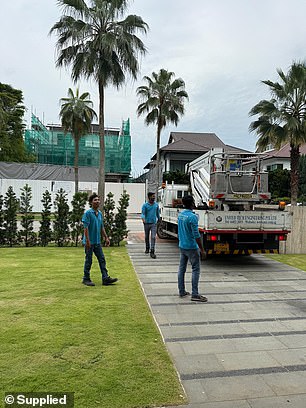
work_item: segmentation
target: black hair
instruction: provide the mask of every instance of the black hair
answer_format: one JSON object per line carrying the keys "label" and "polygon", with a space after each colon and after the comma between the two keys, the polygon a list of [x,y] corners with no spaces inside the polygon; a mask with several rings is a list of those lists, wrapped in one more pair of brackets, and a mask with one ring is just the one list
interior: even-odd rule
{"label": "black hair", "polygon": [[148,192],[147,197],[148,195],[148,199],[149,199],[154,195],[156,194],[153,192]]}
{"label": "black hair", "polygon": [[192,208],[194,205],[194,199],[191,195],[187,195],[183,197],[182,200],[184,207],[188,209],[192,209]]}
{"label": "black hair", "polygon": [[93,193],[89,196],[88,200],[90,205],[92,205],[92,202],[94,198],[99,197],[97,193]]}

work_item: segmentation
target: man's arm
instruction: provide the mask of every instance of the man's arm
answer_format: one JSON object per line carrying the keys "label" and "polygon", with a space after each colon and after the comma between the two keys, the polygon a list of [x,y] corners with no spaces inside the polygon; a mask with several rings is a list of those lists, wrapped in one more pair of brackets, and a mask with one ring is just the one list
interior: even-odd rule
{"label": "man's arm", "polygon": [[101,228],[102,235],[105,241],[106,246],[110,246],[110,241],[107,235],[104,227]]}
{"label": "man's arm", "polygon": [[192,232],[199,247],[201,254],[204,254],[204,249],[202,243],[201,237],[198,228],[198,221],[196,216],[195,214],[195,218],[192,219],[192,223],[191,224],[192,228]]}
{"label": "man's arm", "polygon": [[141,216],[143,224],[145,224],[145,211],[146,213],[145,208],[145,203],[142,207],[142,211]]}
{"label": "man's arm", "polygon": [[89,249],[91,245],[89,237],[88,227],[86,227],[84,228],[85,242],[85,246],[88,250]]}
{"label": "man's arm", "polygon": [[196,238],[196,241],[199,247],[200,251],[203,256],[204,253],[204,249],[202,243],[202,241],[201,236],[200,238]]}

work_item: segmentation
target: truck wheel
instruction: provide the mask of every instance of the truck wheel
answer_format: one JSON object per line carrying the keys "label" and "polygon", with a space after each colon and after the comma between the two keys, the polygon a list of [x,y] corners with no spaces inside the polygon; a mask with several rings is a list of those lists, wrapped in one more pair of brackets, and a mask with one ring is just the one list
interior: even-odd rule
{"label": "truck wheel", "polygon": [[165,229],[165,223],[162,221],[161,221],[157,223],[157,234],[158,238],[163,239],[168,239],[170,238],[169,235],[168,235],[162,230]]}

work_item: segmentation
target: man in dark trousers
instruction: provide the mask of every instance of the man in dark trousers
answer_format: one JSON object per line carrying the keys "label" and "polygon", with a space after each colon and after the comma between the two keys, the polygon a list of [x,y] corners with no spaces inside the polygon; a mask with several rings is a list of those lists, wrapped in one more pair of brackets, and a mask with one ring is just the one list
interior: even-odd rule
{"label": "man in dark trousers", "polygon": [[101,244],[101,232],[107,246],[111,245],[110,242],[105,231],[103,223],[103,217],[101,211],[99,210],[100,200],[99,196],[94,192],[89,198],[89,204],[91,208],[84,213],[82,220],[84,227],[83,243],[85,247],[85,253],[84,274],[82,283],[87,286],[96,286],[90,279],[90,271],[92,263],[92,255],[94,253],[99,263],[100,270],[102,275],[102,285],[110,285],[116,282],[119,279],[110,277],[106,268],[106,263]]}
{"label": "man in dark trousers", "polygon": [[178,273],[178,282],[179,296],[184,297],[191,294],[185,290],[185,276],[188,260],[190,261],[192,268],[192,290],[191,301],[207,302],[207,298],[199,294],[198,285],[200,274],[200,262],[201,258],[200,254],[204,252],[198,227],[198,216],[192,211],[194,207],[194,199],[190,194],[182,198],[183,205],[185,209],[178,214],[178,233],[180,253],[180,263]]}
{"label": "man in dark trousers", "polygon": [[[146,245],[145,253],[150,253],[151,258],[156,259],[155,251],[155,247],[157,222],[160,218],[160,212],[159,205],[155,201],[155,195],[153,192],[149,192],[147,196],[148,196],[148,201],[143,204],[141,217],[144,225],[145,237],[145,247]],[[151,235],[151,241],[150,238],[150,233]]]}

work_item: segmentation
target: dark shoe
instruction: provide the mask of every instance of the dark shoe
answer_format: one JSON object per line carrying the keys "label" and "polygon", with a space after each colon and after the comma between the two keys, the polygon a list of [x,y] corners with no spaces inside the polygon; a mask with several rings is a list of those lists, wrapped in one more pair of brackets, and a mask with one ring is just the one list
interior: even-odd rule
{"label": "dark shoe", "polygon": [[186,291],[184,293],[179,295],[179,297],[181,297],[182,298],[187,296],[191,294],[190,293]]}
{"label": "dark shoe", "polygon": [[195,295],[197,296],[192,296],[191,299],[193,301],[203,302],[204,303],[208,301],[208,300],[205,296],[199,295]]}
{"label": "dark shoe", "polygon": [[106,285],[111,285],[119,280],[116,278],[111,278],[109,275],[107,278],[103,279],[102,284],[103,285],[108,286]]}
{"label": "dark shoe", "polygon": [[87,286],[95,286],[94,282],[93,282],[90,280],[83,280],[82,283]]}
{"label": "dark shoe", "polygon": [[148,249],[147,249],[145,250],[145,254],[147,254],[151,251]]}
{"label": "dark shoe", "polygon": [[156,259],[156,255],[155,255],[154,251],[151,251],[150,253],[150,257],[154,259]]}

